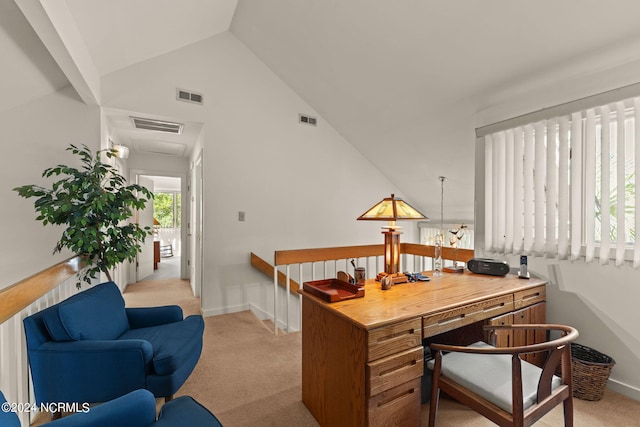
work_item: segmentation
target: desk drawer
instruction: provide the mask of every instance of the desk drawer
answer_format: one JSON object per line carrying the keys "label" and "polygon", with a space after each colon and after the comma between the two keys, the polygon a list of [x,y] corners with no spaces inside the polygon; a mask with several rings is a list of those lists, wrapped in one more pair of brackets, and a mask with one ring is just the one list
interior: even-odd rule
{"label": "desk drawer", "polygon": [[534,288],[523,291],[515,292],[514,295],[514,309],[517,310],[521,308],[535,304],[546,300],[546,290],[545,286],[540,286]]}
{"label": "desk drawer", "polygon": [[421,417],[421,388],[420,377],[381,393],[369,399],[368,405],[369,409],[368,414],[368,426],[373,427],[378,426],[382,427],[395,426],[420,426]]}
{"label": "desk drawer", "polygon": [[421,345],[421,318],[417,318],[411,320],[371,330],[368,335],[368,355],[367,360],[371,361],[403,351],[411,349]]}
{"label": "desk drawer", "polygon": [[454,308],[446,311],[423,317],[423,333],[424,337],[429,337],[486,319],[512,311],[514,306],[513,299],[513,294],[506,295],[483,301]]}
{"label": "desk drawer", "polygon": [[423,376],[424,358],[424,348],[421,346],[414,349],[383,358],[367,364],[367,374],[368,384],[367,388],[368,396],[372,396],[419,377]]}

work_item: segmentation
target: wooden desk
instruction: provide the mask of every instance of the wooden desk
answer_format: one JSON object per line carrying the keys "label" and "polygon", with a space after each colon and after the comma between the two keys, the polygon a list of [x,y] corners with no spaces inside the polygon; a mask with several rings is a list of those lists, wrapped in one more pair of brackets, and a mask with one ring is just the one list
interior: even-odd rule
{"label": "wooden desk", "polygon": [[158,264],[160,261],[160,241],[154,241],[154,270],[158,269]]}
{"label": "wooden desk", "polygon": [[[365,283],[365,297],[333,303],[328,303],[302,290],[302,400],[321,426],[419,426],[421,406],[420,382],[423,371],[423,354],[422,339],[478,322],[496,323],[517,322],[525,323],[533,321],[544,323],[545,282],[537,279],[523,280],[511,275],[500,277],[481,275],[466,272],[462,274],[447,273],[428,282],[398,284],[386,291],[380,290],[380,284],[371,280]],[[514,317],[513,312],[527,314]]]}

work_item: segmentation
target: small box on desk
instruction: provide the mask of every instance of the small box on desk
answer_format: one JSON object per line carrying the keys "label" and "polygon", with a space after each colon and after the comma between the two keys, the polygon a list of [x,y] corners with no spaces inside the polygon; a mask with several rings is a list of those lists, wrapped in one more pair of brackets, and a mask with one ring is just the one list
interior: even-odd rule
{"label": "small box on desk", "polygon": [[365,297],[364,296],[365,291],[363,286],[346,282],[338,279],[324,279],[326,280],[321,280],[306,282],[303,283],[303,289],[308,292],[328,302],[335,302],[353,298]]}

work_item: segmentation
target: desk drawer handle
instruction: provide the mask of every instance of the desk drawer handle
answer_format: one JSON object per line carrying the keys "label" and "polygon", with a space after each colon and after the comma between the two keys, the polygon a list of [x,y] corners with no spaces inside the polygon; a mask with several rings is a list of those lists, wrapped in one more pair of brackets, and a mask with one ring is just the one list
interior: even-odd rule
{"label": "desk drawer handle", "polygon": [[454,317],[449,318],[438,321],[438,325],[443,325],[454,322],[464,319],[467,315],[472,316],[479,313],[483,312],[487,312],[502,308],[505,306],[505,302],[501,302],[490,307],[483,307],[481,310],[470,313],[462,313]]}
{"label": "desk drawer handle", "polygon": [[394,402],[399,400],[416,392],[416,388],[411,388],[401,393],[383,401],[379,402],[378,401],[377,407],[380,408],[388,405],[394,403]]}
{"label": "desk drawer handle", "polygon": [[403,331],[398,332],[381,337],[377,338],[377,343],[381,343],[392,339],[406,335],[410,335],[415,334],[415,330],[416,329],[412,328],[411,329]]}
{"label": "desk drawer handle", "polygon": [[444,325],[450,323],[456,322],[462,319],[467,315],[463,313],[459,315],[458,316],[447,319],[446,319],[439,321],[438,320],[438,325]]}
{"label": "desk drawer handle", "polygon": [[540,292],[536,292],[536,293],[525,295],[522,298],[523,301],[533,299],[539,298],[541,294]]}
{"label": "desk drawer handle", "polygon": [[503,302],[500,303],[490,307],[485,308],[483,311],[485,312],[490,311],[501,308],[505,306],[505,303]]}
{"label": "desk drawer handle", "polygon": [[383,377],[387,375],[391,374],[406,368],[415,366],[418,362],[417,360],[412,360],[405,363],[395,366],[384,371],[381,371],[378,375],[378,377]]}

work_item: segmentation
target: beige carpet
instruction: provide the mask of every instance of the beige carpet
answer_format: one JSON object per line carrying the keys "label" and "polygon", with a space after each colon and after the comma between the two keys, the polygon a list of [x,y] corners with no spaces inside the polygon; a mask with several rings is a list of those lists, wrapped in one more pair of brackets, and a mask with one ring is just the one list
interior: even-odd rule
{"label": "beige carpet", "polygon": [[[301,401],[301,337],[299,333],[275,336],[249,311],[205,318],[204,349],[200,360],[194,371],[177,395],[190,395],[214,412],[226,427],[245,426],[314,426],[318,425]],[[575,426],[582,427],[640,426],[640,403],[608,390],[600,402],[591,402],[575,399]],[[176,280],[144,281],[128,287],[125,296],[128,306],[144,306],[174,304],[181,304],[186,314],[199,312],[199,301],[191,296],[188,282]],[[438,419],[438,426],[492,426],[491,422],[453,401],[442,398]],[[563,426],[562,408],[558,407],[539,421],[536,426]],[[426,427],[428,407],[423,405],[423,423]]]}

